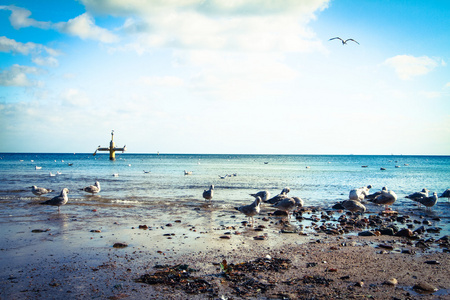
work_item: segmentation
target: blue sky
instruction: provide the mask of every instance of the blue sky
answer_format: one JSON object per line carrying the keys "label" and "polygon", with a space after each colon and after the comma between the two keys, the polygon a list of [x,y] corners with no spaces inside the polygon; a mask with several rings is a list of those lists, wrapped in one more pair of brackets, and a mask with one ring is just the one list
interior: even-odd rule
{"label": "blue sky", "polygon": [[[271,1],[267,0],[223,0],[117,1],[113,0],[43,1],[0,0],[0,152],[93,152],[98,145],[107,146],[113,128],[118,146],[126,144],[129,152],[149,153],[231,153],[306,154],[415,154],[450,155],[450,22],[448,17],[449,1],[304,0]],[[336,36],[355,39],[359,45],[350,41],[344,46],[339,40],[328,40]]]}

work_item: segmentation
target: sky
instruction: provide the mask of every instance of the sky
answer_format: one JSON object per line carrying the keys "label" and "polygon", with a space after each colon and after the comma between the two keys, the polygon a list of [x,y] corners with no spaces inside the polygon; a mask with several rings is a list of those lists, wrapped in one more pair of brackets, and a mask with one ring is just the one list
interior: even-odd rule
{"label": "sky", "polygon": [[[297,154],[450,155],[450,2],[446,0],[301,0],[127,0],[0,0],[0,152],[48,152],[91,153],[99,146],[108,147],[112,129],[117,147],[125,146],[132,153]],[[333,37],[351,38],[359,42],[348,41],[345,45]]]}

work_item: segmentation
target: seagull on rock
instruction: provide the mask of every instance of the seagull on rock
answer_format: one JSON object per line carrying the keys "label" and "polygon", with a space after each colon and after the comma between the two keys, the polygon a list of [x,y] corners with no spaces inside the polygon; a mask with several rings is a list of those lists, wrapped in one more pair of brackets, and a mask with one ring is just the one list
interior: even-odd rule
{"label": "seagull on rock", "polygon": [[393,204],[397,199],[397,196],[395,192],[391,191],[386,189],[387,190],[382,190],[380,195],[376,197],[372,200],[373,203],[381,205],[385,205],[385,209],[386,211],[389,209],[388,206]]}
{"label": "seagull on rock", "polygon": [[253,227],[254,223],[253,215],[254,216],[260,213],[260,206],[262,201],[260,197],[258,196],[254,197],[256,198],[252,204],[238,207],[235,207],[235,209],[243,213],[250,219],[251,219],[251,227]]}
{"label": "seagull on rock", "polygon": [[68,202],[68,198],[67,193],[68,195],[69,191],[67,188],[63,188],[59,196],[57,196],[51,199],[41,203],[41,204],[46,205],[58,206],[58,214],[60,211],[60,207]]}
{"label": "seagull on rock", "polygon": [[290,198],[286,198],[280,201],[272,206],[279,210],[284,211],[286,212],[288,216],[288,221],[290,218],[290,211],[296,208],[297,207],[302,207],[304,203],[302,199],[298,197],[292,197]]}

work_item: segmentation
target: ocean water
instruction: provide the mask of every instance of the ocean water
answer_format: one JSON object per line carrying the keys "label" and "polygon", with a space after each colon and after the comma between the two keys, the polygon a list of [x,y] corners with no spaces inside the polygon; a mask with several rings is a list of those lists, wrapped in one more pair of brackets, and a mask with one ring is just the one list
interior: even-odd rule
{"label": "ocean water", "polygon": [[[48,197],[53,197],[65,187],[70,190],[69,201],[77,204],[101,202],[106,203],[142,205],[148,208],[155,204],[194,206],[203,203],[202,192],[212,184],[215,186],[213,202],[216,206],[229,207],[250,203],[254,200],[249,194],[262,190],[268,190],[273,196],[277,194],[285,187],[291,187],[290,195],[302,197],[306,206],[332,207],[336,202],[348,199],[348,194],[351,189],[372,184],[372,193],[386,186],[397,193],[398,199],[392,209],[403,211],[417,208],[415,203],[404,197],[425,187],[439,195],[450,186],[450,156],[393,156],[335,155],[217,155],[183,154],[116,154],[117,161],[110,161],[108,154],[86,154],[0,153],[0,200],[9,201],[16,199],[24,201],[37,198],[31,192],[30,186],[35,185],[56,190]],[[445,198],[440,198],[437,205],[428,213],[422,208],[423,213],[437,215],[448,225],[449,215],[449,201]],[[97,179],[100,183],[102,190],[98,195],[92,196],[79,189],[93,184]],[[184,170],[192,171],[192,175],[184,175]],[[223,179],[219,177],[225,175],[233,175]],[[50,173],[62,173],[51,177]],[[37,170],[36,166],[43,167]]]}

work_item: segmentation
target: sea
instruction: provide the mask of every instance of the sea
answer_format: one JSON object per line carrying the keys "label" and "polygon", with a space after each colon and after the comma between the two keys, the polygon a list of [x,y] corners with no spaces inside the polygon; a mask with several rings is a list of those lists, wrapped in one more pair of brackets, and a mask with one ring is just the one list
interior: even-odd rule
{"label": "sea", "polygon": [[[108,203],[142,206],[149,210],[154,205],[197,206],[205,203],[201,193],[214,184],[213,206],[228,208],[251,203],[254,199],[249,195],[265,189],[274,196],[286,187],[290,188],[290,195],[302,198],[307,206],[330,208],[336,203],[347,199],[351,189],[372,185],[371,193],[386,187],[396,193],[398,197],[392,208],[402,213],[412,209],[426,217],[440,217],[448,232],[450,212],[449,198],[439,198],[438,204],[430,210],[419,207],[405,196],[425,188],[440,195],[450,187],[450,156],[367,155],[239,155],[217,154],[144,154],[116,153],[116,161],[111,161],[108,154],[70,153],[0,153],[0,203],[15,201],[22,203],[36,199],[29,188],[34,185],[56,190],[46,198],[56,196],[64,187],[69,189],[69,202],[79,204]],[[96,195],[88,194],[80,189],[93,184],[99,180],[102,191]],[[373,211],[378,210],[376,206],[369,209]],[[0,215],[9,213],[3,210]],[[185,171],[191,174],[185,176]]]}

